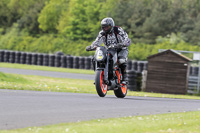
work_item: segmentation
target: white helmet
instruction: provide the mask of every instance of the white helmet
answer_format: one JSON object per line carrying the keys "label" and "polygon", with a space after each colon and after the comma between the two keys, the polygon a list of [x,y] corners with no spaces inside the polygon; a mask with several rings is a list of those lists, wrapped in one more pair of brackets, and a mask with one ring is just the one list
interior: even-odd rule
{"label": "white helmet", "polygon": [[113,19],[108,17],[109,18],[104,18],[101,22],[101,26],[102,30],[106,33],[108,33],[112,32],[113,28],[115,25],[114,20]]}

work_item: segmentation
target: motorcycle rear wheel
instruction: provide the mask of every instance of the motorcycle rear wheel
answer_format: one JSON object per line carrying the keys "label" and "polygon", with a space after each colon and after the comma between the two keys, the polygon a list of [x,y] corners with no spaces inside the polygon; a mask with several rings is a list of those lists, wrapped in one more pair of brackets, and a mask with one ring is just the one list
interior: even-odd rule
{"label": "motorcycle rear wheel", "polygon": [[126,96],[127,92],[127,85],[122,85],[122,87],[118,87],[118,89],[113,91],[115,92],[114,93],[116,97],[120,98],[124,98]]}
{"label": "motorcycle rear wheel", "polygon": [[108,87],[104,82],[104,71],[102,70],[96,70],[95,75],[95,80],[96,90],[99,96],[101,97],[105,97],[107,93],[107,89]]}
{"label": "motorcycle rear wheel", "polygon": [[[119,86],[117,90],[114,90],[114,93],[117,98],[124,98],[126,96],[127,92],[127,85],[124,85],[122,83],[120,88]],[[120,75],[119,71],[116,71],[116,74],[118,78],[118,79],[119,84],[121,80],[120,79]]]}

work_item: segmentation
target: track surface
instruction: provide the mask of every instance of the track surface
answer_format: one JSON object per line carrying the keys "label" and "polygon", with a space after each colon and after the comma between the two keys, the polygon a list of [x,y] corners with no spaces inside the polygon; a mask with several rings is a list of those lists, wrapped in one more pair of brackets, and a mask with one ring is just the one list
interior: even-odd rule
{"label": "track surface", "polygon": [[9,68],[4,68],[0,67],[0,72],[10,73],[19,74],[28,75],[32,75],[45,76],[59,78],[66,78],[79,79],[94,80],[94,75],[84,74],[69,73],[61,72],[44,71],[36,70],[21,69]]}
{"label": "track surface", "polygon": [[[61,123],[74,122],[88,120],[92,119],[107,118],[140,115],[158,114],[175,112],[194,111],[200,110],[200,100],[171,99],[163,98],[158,98],[138,97],[128,96],[123,99],[118,99],[114,96],[106,96],[105,98],[101,98],[96,95],[90,94],[82,94],[50,92],[23,91],[7,90],[0,90],[0,130],[5,129],[13,129],[34,126],[38,126]],[[78,74],[46,71],[32,70],[17,69],[9,68],[0,68],[0,72],[21,74],[28,75],[36,75],[43,76],[65,78],[84,79],[93,80],[95,75]]]}
{"label": "track surface", "polygon": [[114,96],[108,96],[101,98],[96,95],[92,94],[80,94],[70,93],[48,92],[25,91],[7,90],[0,90],[0,130],[5,129],[13,129],[34,126],[38,126],[62,123],[82,121],[86,120],[104,118],[119,117],[139,115],[159,114],[164,113],[178,112],[191,111],[195,111],[200,110],[200,100],[171,99],[163,98],[136,97],[132,96],[128,96],[123,99],[119,99]]}

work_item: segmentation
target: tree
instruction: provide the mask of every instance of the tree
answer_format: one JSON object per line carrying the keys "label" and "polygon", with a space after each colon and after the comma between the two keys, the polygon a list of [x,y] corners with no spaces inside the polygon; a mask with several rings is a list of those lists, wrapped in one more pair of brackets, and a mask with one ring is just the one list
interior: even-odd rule
{"label": "tree", "polygon": [[72,0],[74,1],[70,1],[70,8],[68,12],[69,13],[63,14],[63,18],[60,20],[60,24],[58,27],[59,31],[71,40],[89,40],[94,39],[94,36],[96,36],[100,26],[99,22],[100,20],[100,15],[101,1],[99,0],[89,0],[85,1],[79,0]]}
{"label": "tree", "polygon": [[29,1],[25,0],[9,0],[9,1],[8,5],[7,5],[11,13],[10,16],[12,19],[12,23],[18,22],[16,21],[22,17],[22,16],[26,15],[29,10],[35,3],[36,2],[40,0],[27,0]]}
{"label": "tree", "polygon": [[156,38],[159,36],[167,36],[168,34],[175,33],[180,29],[178,20],[182,15],[182,7],[175,6],[177,7],[175,8],[173,8],[173,3],[168,0],[164,0],[160,1],[157,1],[153,2],[154,7],[152,10],[151,14],[146,20],[143,25],[143,26],[140,31],[140,33],[143,39],[142,41],[146,43],[155,43]]}
{"label": "tree", "polygon": [[46,0],[9,0],[1,0],[0,3],[0,27],[2,27],[6,28],[10,27],[15,23],[17,22],[19,24],[19,28],[22,30],[23,29],[27,29],[32,32],[33,32],[38,29],[37,26],[38,28],[37,18],[40,11],[43,7]]}
{"label": "tree", "polygon": [[39,27],[38,17],[40,12],[44,6],[44,4],[45,0],[41,0],[37,2],[32,6],[33,7],[29,9],[27,13],[20,18],[17,22],[18,23],[18,27],[22,30],[28,30],[28,32],[32,34],[36,34],[39,33],[40,30]]}
{"label": "tree", "polygon": [[7,0],[1,0],[0,3],[0,27],[4,28],[7,27],[11,26],[12,20],[11,16],[10,18],[11,13],[8,7],[8,5],[9,1]]}
{"label": "tree", "polygon": [[198,0],[190,1],[192,0],[185,0],[184,4],[185,10],[183,21],[183,24],[181,28],[180,29],[180,33],[181,31],[184,36],[184,40],[187,42],[189,42],[193,44],[194,45],[198,44],[199,46],[200,44],[200,38],[199,40],[200,31],[199,33],[200,28],[199,30],[200,22],[200,1]]}
{"label": "tree", "polygon": [[130,19],[132,15],[133,12],[131,11],[135,10],[131,7],[134,5],[130,4],[131,0],[119,0],[114,2],[117,4],[110,9],[113,9],[109,11],[110,17],[111,15],[115,22],[115,25],[123,27],[124,30],[128,32],[129,32],[129,30],[131,27],[130,23]]}
{"label": "tree", "polygon": [[38,21],[40,25],[39,26],[42,30],[48,32],[52,32],[56,33],[57,31],[57,26],[59,22],[60,17],[62,13],[62,11],[68,9],[68,6],[69,0],[51,0],[46,2],[45,6],[41,12],[41,14],[39,16]]}

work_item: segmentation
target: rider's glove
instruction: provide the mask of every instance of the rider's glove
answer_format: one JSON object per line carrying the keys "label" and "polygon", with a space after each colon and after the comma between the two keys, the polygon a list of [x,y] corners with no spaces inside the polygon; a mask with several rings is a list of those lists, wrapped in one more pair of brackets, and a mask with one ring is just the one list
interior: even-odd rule
{"label": "rider's glove", "polygon": [[90,51],[91,50],[91,46],[87,46],[86,49],[86,51]]}
{"label": "rider's glove", "polygon": [[129,38],[127,39],[122,43],[118,43],[118,46],[121,47],[127,47],[131,44],[131,40]]}
{"label": "rider's glove", "polygon": [[119,48],[120,47],[124,47],[125,45],[122,43],[118,43]]}
{"label": "rider's glove", "polygon": [[124,44],[127,48],[131,43],[131,38],[130,40],[129,38],[125,40]]}

